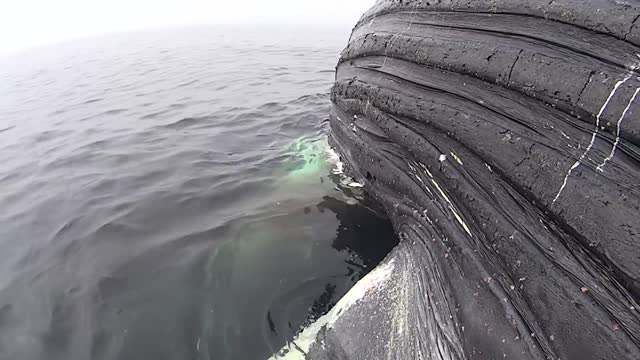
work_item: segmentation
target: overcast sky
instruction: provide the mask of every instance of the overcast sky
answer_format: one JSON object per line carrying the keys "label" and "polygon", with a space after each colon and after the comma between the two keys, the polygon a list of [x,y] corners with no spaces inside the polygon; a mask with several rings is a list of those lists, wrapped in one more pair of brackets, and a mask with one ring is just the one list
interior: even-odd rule
{"label": "overcast sky", "polygon": [[375,0],[4,0],[0,6],[0,53],[9,53],[39,45],[75,39],[99,34],[176,26],[204,25],[209,24],[324,24],[350,26],[354,24],[363,12],[373,4]]}

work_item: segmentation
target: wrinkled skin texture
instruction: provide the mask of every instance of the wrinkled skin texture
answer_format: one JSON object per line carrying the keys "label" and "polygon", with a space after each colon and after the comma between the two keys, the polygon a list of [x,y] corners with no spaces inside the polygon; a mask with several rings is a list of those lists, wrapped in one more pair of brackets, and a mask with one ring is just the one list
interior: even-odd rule
{"label": "wrinkled skin texture", "polygon": [[305,357],[315,359],[640,359],[640,110],[638,59],[640,38],[636,23],[640,14],[640,2],[606,0],[558,1],[475,0],[381,1],[362,17],[341,57],[333,90],[332,141],[353,175],[379,201],[392,221],[402,243],[385,260],[393,263],[393,274],[320,334]]}

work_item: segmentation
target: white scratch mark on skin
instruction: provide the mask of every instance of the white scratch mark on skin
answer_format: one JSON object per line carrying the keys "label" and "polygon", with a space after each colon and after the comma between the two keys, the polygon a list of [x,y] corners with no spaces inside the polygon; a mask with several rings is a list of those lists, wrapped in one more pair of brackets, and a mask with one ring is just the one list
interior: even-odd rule
{"label": "white scratch mark on skin", "polygon": [[611,152],[608,157],[604,159],[603,163],[596,168],[601,172],[603,172],[603,169],[607,162],[613,159],[620,140],[620,131],[622,122],[630,108],[632,104],[635,100],[637,96],[640,91],[640,88],[637,88],[634,94],[629,102],[626,107],[618,121],[616,127],[616,139]]}
{"label": "white scratch mark on skin", "polygon": [[621,85],[628,81],[632,76],[632,74],[629,74],[622,80],[617,83],[616,84],[603,105],[600,110],[596,117],[596,125],[589,145],[581,156],[573,165],[569,170],[566,175],[564,179],[563,183],[560,189],[554,199],[551,206],[553,206],[559,198],[567,184],[569,178],[572,173],[582,162],[594,144],[600,128],[600,119],[602,115],[606,109],[609,103]]}
{"label": "white scratch mark on skin", "polygon": [[398,38],[411,29],[412,26],[415,19],[415,17],[417,10],[418,5],[416,2],[416,4],[413,8],[410,14],[410,19],[408,27],[402,31],[398,34],[393,36],[390,40],[388,45],[385,50],[384,59],[382,66],[383,68],[386,64],[387,60],[387,54],[389,49],[393,44],[397,38]]}

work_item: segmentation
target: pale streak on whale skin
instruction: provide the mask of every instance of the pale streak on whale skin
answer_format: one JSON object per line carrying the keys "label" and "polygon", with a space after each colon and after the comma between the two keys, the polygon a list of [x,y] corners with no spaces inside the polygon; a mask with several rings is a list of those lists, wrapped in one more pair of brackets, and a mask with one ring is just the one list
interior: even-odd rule
{"label": "pale streak on whale skin", "polygon": [[600,124],[600,120],[602,115],[606,109],[609,103],[621,85],[628,81],[632,76],[632,74],[628,74],[624,79],[619,81],[614,87],[596,117],[596,123],[595,130],[592,135],[590,143],[585,151],[581,156],[572,166],[567,173],[563,181],[563,183],[557,194],[552,202],[552,206],[556,203],[566,186],[569,178],[572,173],[582,162],[586,156],[593,146],[599,132]]}
{"label": "pale streak on whale skin", "polygon": [[616,139],[614,143],[613,147],[608,157],[604,159],[603,163],[598,166],[597,169],[598,171],[603,172],[604,167],[608,161],[612,160],[614,156],[620,141],[620,131],[623,119],[626,117],[627,113],[635,100],[637,96],[640,92],[640,88],[637,88],[634,94],[624,110],[622,114],[617,123],[616,135]]}

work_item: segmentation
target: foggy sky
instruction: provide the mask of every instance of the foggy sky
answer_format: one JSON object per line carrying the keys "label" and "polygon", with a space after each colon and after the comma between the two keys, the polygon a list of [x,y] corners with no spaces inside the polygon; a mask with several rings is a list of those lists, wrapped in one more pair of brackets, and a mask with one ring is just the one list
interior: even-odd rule
{"label": "foggy sky", "polygon": [[0,7],[0,53],[8,53],[40,45],[86,37],[100,34],[169,27],[215,24],[320,24],[347,26],[354,25],[362,13],[372,5],[375,0],[190,0],[7,0]]}

